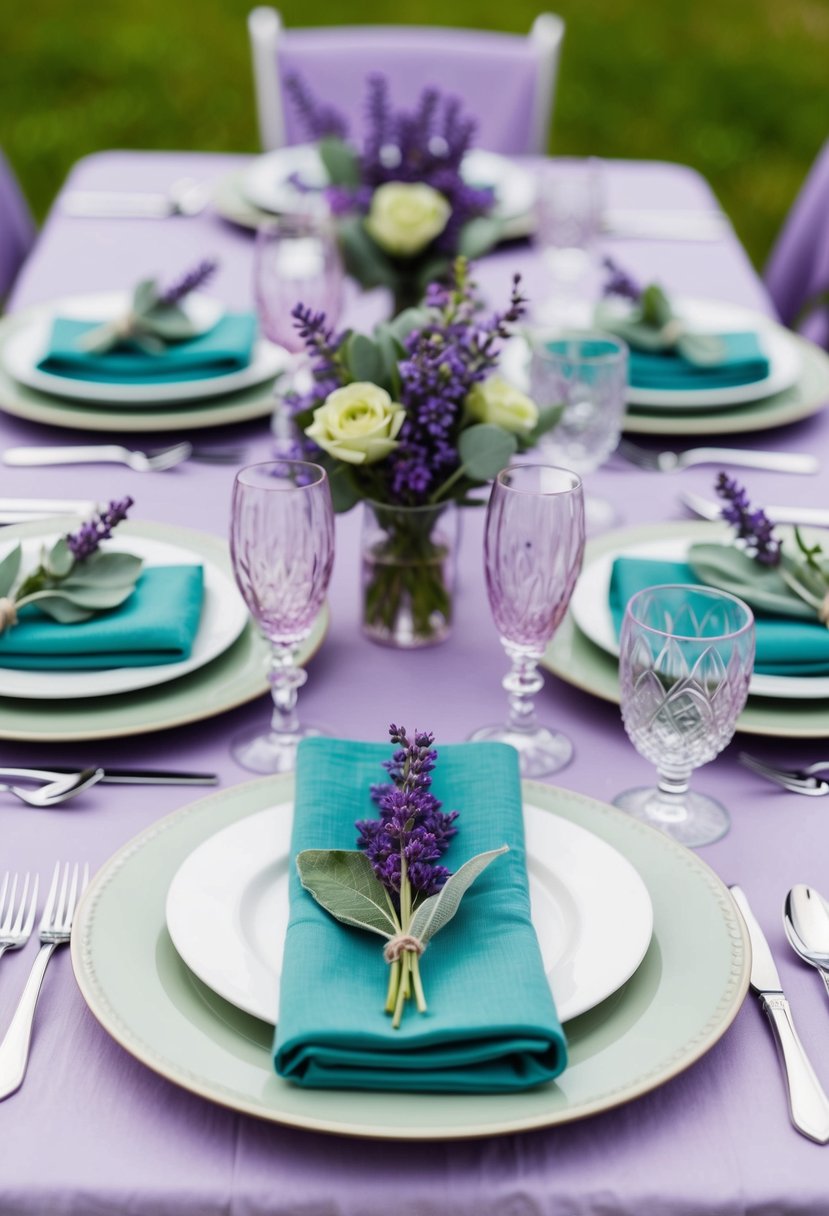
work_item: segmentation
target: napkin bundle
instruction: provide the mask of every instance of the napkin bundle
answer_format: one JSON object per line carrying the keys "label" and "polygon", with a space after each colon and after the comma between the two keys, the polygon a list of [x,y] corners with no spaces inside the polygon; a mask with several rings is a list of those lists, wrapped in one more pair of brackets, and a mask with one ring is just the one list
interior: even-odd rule
{"label": "napkin bundle", "polygon": [[[387,977],[380,937],[340,925],[302,889],[294,867],[290,880],[290,916],[286,939],[274,1057],[277,1073],[305,1087],[480,1093],[518,1091],[550,1081],[566,1066],[566,1045],[544,971],[530,912],[517,754],[502,744],[441,745],[431,788],[446,810],[459,809],[458,832],[443,860],[453,870],[475,854],[507,844],[510,851],[497,859],[466,894],[455,918],[429,943],[420,963],[430,1009],[423,1015],[410,1008],[396,1031],[383,1009]],[[354,820],[377,814],[368,789],[382,778],[381,762],[390,757],[390,746],[317,738],[304,741],[298,750],[292,857],[305,848],[355,848]]]}
{"label": "napkin bundle", "polygon": [[730,332],[717,336],[720,352],[716,362],[703,364],[692,361],[678,350],[651,351],[631,349],[629,359],[629,382],[634,387],[652,390],[695,390],[727,388],[752,383],[766,378],[769,373],[769,360],[762,348],[757,334],[753,332]]}

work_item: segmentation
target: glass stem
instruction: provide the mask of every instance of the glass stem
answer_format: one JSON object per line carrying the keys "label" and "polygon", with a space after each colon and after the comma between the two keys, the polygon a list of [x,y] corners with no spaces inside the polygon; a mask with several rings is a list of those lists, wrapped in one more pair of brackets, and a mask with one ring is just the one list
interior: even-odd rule
{"label": "glass stem", "polygon": [[659,809],[658,813],[660,818],[667,822],[684,820],[688,814],[685,799],[689,789],[690,778],[692,770],[691,768],[679,771],[666,771],[658,768],[657,798]]}
{"label": "glass stem", "polygon": [[502,685],[508,694],[509,702],[508,726],[511,731],[530,732],[537,729],[538,723],[533,699],[543,687],[544,680],[537,670],[539,656],[505,643],[505,650],[512,664],[511,670],[503,680]]}
{"label": "glass stem", "polygon": [[272,642],[270,666],[268,674],[274,708],[271,721],[272,730],[277,734],[295,734],[299,729],[299,721],[296,709],[299,689],[304,685],[307,679],[307,673],[296,664],[297,649],[292,645]]}

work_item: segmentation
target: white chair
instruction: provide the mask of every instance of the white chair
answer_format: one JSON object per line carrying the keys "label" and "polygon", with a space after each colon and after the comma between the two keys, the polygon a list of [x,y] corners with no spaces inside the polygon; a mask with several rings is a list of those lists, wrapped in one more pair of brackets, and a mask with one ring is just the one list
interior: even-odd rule
{"label": "white chair", "polygon": [[423,87],[432,86],[461,98],[468,114],[477,120],[476,145],[501,154],[539,154],[547,151],[564,23],[559,16],[546,12],[537,17],[528,36],[488,31],[401,26],[351,26],[285,30],[280,14],[270,7],[258,7],[248,17],[260,135],[263,148],[269,150],[308,140],[285,94],[284,81],[292,72],[300,77],[320,102],[334,107],[349,118],[351,135],[359,139],[365,96],[365,77],[379,70],[387,74],[394,106],[413,106]]}

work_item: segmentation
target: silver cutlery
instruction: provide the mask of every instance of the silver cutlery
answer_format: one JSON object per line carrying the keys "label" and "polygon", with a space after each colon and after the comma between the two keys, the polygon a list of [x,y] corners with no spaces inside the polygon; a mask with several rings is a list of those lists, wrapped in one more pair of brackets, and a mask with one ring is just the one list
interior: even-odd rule
{"label": "silver cutlery", "polygon": [[29,806],[47,808],[59,805],[73,798],[101,780],[104,770],[93,768],[88,768],[79,772],[70,770],[68,775],[55,774],[53,779],[35,790],[0,782],[0,792],[10,793]]}
{"label": "silver cutlery", "polygon": [[[110,784],[195,785],[217,785],[219,779],[216,773],[184,772],[160,770],[139,770],[112,768],[101,768],[96,770],[102,774],[99,779],[101,783]],[[8,778],[46,782],[53,782],[66,775],[74,774],[76,770],[69,767],[55,766],[49,769],[0,767],[0,778]]]}
{"label": "silver cutlery", "polygon": [[79,218],[134,218],[161,219],[176,216],[188,217],[198,215],[206,206],[210,197],[210,187],[186,177],[174,181],[167,192],[151,191],[70,190],[60,196],[60,208],[64,214]]}
{"label": "silver cutlery", "polygon": [[824,899],[815,889],[803,884],[797,884],[787,894],[784,904],[784,928],[790,944],[802,960],[816,968],[829,996],[829,907]]}
{"label": "silver cutlery", "polygon": [[91,516],[99,506],[97,502],[81,500],[62,500],[15,498],[0,498],[0,525],[9,525],[44,520],[51,517],[70,514],[85,517]]}
{"label": "silver cutlery", "polygon": [[738,761],[745,767],[765,778],[774,782],[790,792],[798,793],[810,796],[821,796],[829,794],[829,780],[822,779],[817,774],[829,771],[829,762],[819,762],[800,768],[788,769],[771,765],[745,752],[738,754]]}
{"label": "silver cutlery", "polygon": [[757,451],[726,448],[704,447],[678,452],[671,451],[655,452],[623,438],[616,450],[619,455],[637,467],[650,471],[667,472],[679,471],[692,466],[718,464],[802,474],[816,474],[819,470],[819,461],[812,454]]}
{"label": "silver cutlery", "polygon": [[[16,900],[19,878],[18,874],[10,875],[7,870],[0,891],[0,958],[8,950],[16,950],[25,945],[31,935],[36,911],[39,880],[36,875],[29,895],[31,877],[29,873],[25,874],[19,900]],[[11,876],[11,891],[8,890]]]}
{"label": "silver cutlery", "polygon": [[55,869],[45,909],[39,925],[40,948],[11,1022],[0,1046],[0,1101],[17,1091],[22,1083],[27,1067],[32,1028],[39,994],[47,966],[55,950],[70,940],[72,923],[77,902],[88,882],[88,866],[84,866],[80,875],[78,863],[70,870],[68,862],[62,869],[59,862]]}
{"label": "silver cutlery", "polygon": [[[770,505],[764,507],[765,514],[776,524],[787,525],[829,527],[829,510],[820,508]],[[721,512],[722,504],[690,491],[681,491],[679,497],[683,504],[692,512],[702,518],[714,521],[722,518]]]}
{"label": "silver cutlery", "polygon": [[788,1001],[785,996],[771,950],[740,886],[732,886],[730,890],[746,925],[750,939],[752,956],[750,980],[751,988],[759,995],[761,1007],[768,1016],[774,1035],[785,1077],[790,1118],[796,1129],[809,1139],[822,1144],[829,1142],[829,1100],[811,1066],[795,1029]]}
{"label": "silver cutlery", "polygon": [[601,221],[602,231],[607,235],[618,238],[704,242],[723,240],[731,231],[731,223],[723,212],[712,210],[620,209],[613,208],[605,211]]}
{"label": "silver cutlery", "polygon": [[6,449],[2,455],[2,463],[8,466],[27,467],[97,463],[112,463],[125,465],[137,472],[162,471],[175,467],[190,458],[193,450],[191,444],[182,442],[152,454],[131,450],[120,445],[90,445],[59,447],[22,447]]}

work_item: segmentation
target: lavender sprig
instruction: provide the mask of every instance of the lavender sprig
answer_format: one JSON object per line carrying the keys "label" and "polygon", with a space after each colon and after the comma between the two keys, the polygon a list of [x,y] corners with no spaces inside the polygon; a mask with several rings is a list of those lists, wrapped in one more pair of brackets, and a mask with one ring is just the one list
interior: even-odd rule
{"label": "lavender sprig", "polygon": [[346,139],[348,132],[348,124],[343,115],[334,108],[317,102],[307,85],[297,73],[290,73],[285,80],[285,89],[294,106],[300,121],[304,126],[310,139],[315,141],[328,137]]}
{"label": "lavender sprig", "polygon": [[190,294],[205,285],[218,269],[218,262],[214,259],[203,259],[199,264],[188,271],[177,280],[159,296],[158,305],[165,307],[172,307],[177,305]]}
{"label": "lavender sprig", "polygon": [[66,543],[76,562],[84,561],[97,551],[102,541],[109,539],[114,528],[127,517],[129,509],[134,505],[134,501],[129,495],[122,499],[110,501],[108,508],[83,523],[76,533],[67,534]]}
{"label": "lavender sprig", "polygon": [[737,537],[745,542],[755,560],[763,566],[779,566],[781,559],[781,541],[773,535],[773,525],[762,509],[752,510],[746,490],[734,478],[729,478],[725,472],[719,472],[715,486],[716,494],[727,504],[721,509],[721,517],[737,529]]}
{"label": "lavender sprig", "polygon": [[616,296],[638,304],[641,299],[643,290],[639,283],[626,271],[610,257],[606,256],[603,260],[603,267],[608,275],[602,287],[602,293],[603,297]]}

